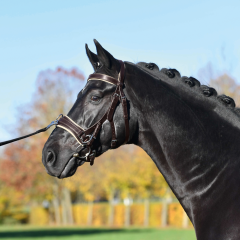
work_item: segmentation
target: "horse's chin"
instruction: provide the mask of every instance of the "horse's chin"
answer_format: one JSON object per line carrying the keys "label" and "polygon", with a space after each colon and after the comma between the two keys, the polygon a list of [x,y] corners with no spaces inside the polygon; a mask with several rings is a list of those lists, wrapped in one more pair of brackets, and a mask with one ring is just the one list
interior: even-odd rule
{"label": "horse's chin", "polygon": [[61,179],[65,178],[70,177],[75,174],[76,171],[79,165],[80,167],[84,162],[85,161],[80,161],[75,157],[71,157],[63,170],[58,178]]}

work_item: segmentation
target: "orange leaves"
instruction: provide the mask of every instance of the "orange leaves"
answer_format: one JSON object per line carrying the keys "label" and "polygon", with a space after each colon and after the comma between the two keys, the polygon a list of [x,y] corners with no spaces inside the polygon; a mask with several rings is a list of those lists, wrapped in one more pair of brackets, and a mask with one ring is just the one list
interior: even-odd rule
{"label": "orange leaves", "polygon": [[3,162],[1,165],[2,172],[1,176],[1,180],[5,182],[6,184],[15,188],[19,191],[20,190],[24,190],[25,188],[29,188],[33,187],[32,184],[34,176],[32,174],[26,173],[26,167],[22,164],[19,162],[7,161],[3,161]]}
{"label": "orange leaves", "polygon": [[[73,95],[76,95],[78,91],[80,91],[83,84],[84,76],[77,68],[67,69],[60,67],[55,70],[48,70],[40,72],[37,78],[36,85],[36,90],[32,98],[32,102],[18,109],[17,124],[13,128],[17,134],[12,137],[28,134],[48,125],[52,121],[61,113],[66,114],[72,105],[73,103]],[[0,163],[0,179],[6,187],[19,191],[33,199],[44,199],[52,190],[52,184],[53,178],[48,175],[41,162],[43,146],[47,139],[49,134],[49,130],[48,133],[45,132],[6,146],[4,153],[4,156]]]}
{"label": "orange leaves", "polygon": [[85,200],[89,200],[102,198],[112,199],[114,192],[119,192],[122,199],[128,196],[129,193],[132,198],[148,198],[152,196],[163,196],[165,193],[167,188],[167,184],[155,165],[145,152],[141,149],[132,145],[121,147],[115,150],[111,150],[98,157],[94,166],[92,167],[86,164],[79,168],[77,172],[73,178],[69,179],[69,181],[74,180],[79,190],[84,196]]}
{"label": "orange leaves", "polygon": [[5,159],[1,161],[0,166],[1,171],[0,172],[0,179],[8,186],[14,187],[17,191],[18,190],[24,191],[25,189],[29,189],[34,187],[34,181],[37,175],[43,172],[38,163],[37,158],[35,158],[38,154],[38,150],[35,146],[31,146],[30,144],[25,143],[25,141],[20,141],[22,142],[15,143],[8,146],[5,151]]}
{"label": "orange leaves", "polygon": [[67,70],[61,67],[58,67],[56,71],[56,72],[61,73],[62,73],[67,76],[70,76],[83,81],[85,78],[82,72],[81,72],[76,68],[72,68],[71,70]]}

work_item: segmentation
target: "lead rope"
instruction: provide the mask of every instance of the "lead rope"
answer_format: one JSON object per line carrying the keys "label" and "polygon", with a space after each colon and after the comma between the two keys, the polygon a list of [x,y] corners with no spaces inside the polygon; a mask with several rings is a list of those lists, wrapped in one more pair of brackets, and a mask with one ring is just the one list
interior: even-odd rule
{"label": "lead rope", "polygon": [[46,127],[36,131],[36,132],[30,134],[17,138],[2,142],[0,142],[0,146],[2,146],[16,141],[32,136],[37,134],[43,132],[47,131],[51,126],[57,125],[60,118],[63,117],[63,114],[60,114],[55,121],[53,121]]}

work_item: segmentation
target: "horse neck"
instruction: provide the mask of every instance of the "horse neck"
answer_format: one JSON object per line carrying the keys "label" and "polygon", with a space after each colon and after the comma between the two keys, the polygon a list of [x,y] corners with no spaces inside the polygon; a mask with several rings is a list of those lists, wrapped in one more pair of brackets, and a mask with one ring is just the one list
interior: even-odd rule
{"label": "horse neck", "polygon": [[178,90],[176,88],[176,83],[170,84],[150,76],[146,73],[135,68],[131,65],[127,65],[126,89],[129,99],[138,115],[139,127],[138,140],[134,143],[145,150],[155,163],[189,216],[194,224],[194,214],[200,209],[202,210],[211,207],[211,203],[207,204],[207,199],[211,198],[213,193],[221,197],[221,192],[220,187],[222,182],[226,180],[230,175],[239,173],[229,173],[228,168],[230,158],[236,158],[240,152],[235,148],[229,156],[229,141],[235,136],[235,143],[240,143],[240,126],[236,117],[231,111],[220,106],[216,105],[216,100],[207,100],[200,95],[196,97],[196,92],[189,90],[184,86],[180,86]]}

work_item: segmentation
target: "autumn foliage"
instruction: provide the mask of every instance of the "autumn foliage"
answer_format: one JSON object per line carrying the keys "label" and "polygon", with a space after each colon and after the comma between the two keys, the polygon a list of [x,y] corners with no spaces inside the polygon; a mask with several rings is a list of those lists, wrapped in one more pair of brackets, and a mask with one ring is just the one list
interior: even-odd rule
{"label": "autumn foliage", "polygon": [[[52,199],[52,185],[53,181],[51,177],[47,175],[41,161],[42,148],[47,139],[51,129],[46,133],[42,133],[20,141],[10,144],[5,147],[3,155],[0,162],[0,204],[2,207],[2,212],[12,207],[30,205],[37,201],[41,201],[45,199]],[[83,87],[84,75],[78,70],[74,68],[69,70],[58,67],[55,71],[51,70],[47,70],[40,73],[36,82],[36,90],[30,103],[18,109],[17,124],[11,128],[15,130],[13,137],[16,137],[30,133],[46,126],[61,113],[67,113],[73,101],[73,95]],[[1,219],[1,208],[0,210],[0,221]]]}

